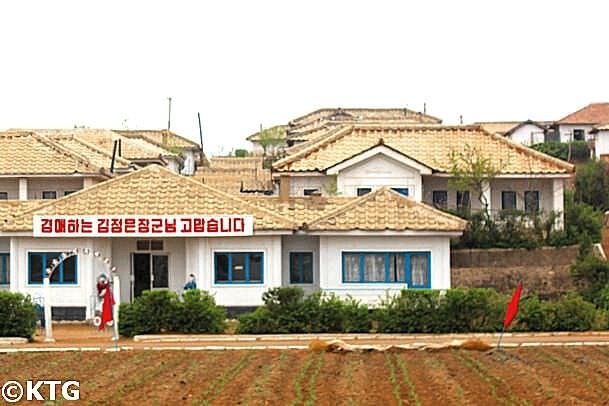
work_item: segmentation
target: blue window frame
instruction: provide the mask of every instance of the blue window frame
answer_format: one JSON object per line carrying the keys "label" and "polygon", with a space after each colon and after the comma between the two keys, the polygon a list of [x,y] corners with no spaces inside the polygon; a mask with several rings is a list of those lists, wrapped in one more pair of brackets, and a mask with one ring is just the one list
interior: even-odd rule
{"label": "blue window frame", "polygon": [[425,252],[343,252],[342,257],[342,275],[343,283],[398,283],[407,284],[409,288],[431,288],[431,253],[427,251]]}
{"label": "blue window frame", "polygon": [[10,258],[8,253],[0,253],[0,285],[8,285],[10,281],[10,274],[9,270],[10,262],[9,260]]}
{"label": "blue window frame", "polygon": [[290,262],[290,284],[313,284],[313,252],[290,252],[289,258]]}
{"label": "blue window frame", "polygon": [[[47,268],[51,266],[53,259],[60,258],[61,252],[30,252],[28,255],[28,284],[42,284],[44,275]],[[74,285],[78,283],[77,256],[72,256],[67,258],[56,268],[51,277],[50,282],[53,285]]]}
{"label": "blue window frame", "polygon": [[405,196],[409,196],[409,189],[407,188],[393,188],[391,189]]}
{"label": "blue window frame", "polygon": [[214,255],[215,284],[263,284],[264,260],[264,254],[261,252],[216,252]]}

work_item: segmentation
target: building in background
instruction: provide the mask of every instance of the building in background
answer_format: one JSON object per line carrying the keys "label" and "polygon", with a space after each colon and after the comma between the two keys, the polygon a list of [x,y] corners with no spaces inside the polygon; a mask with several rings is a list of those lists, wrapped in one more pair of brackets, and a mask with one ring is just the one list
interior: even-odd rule
{"label": "building in background", "polygon": [[480,125],[483,129],[492,134],[496,134],[507,138],[514,142],[524,145],[529,146],[545,142],[547,137],[547,132],[552,123],[550,122],[538,122],[530,120],[525,121],[493,122],[478,122],[473,125]]}
{"label": "building in background", "polygon": [[562,142],[579,141],[593,141],[594,137],[592,132],[595,126],[604,124],[609,122],[609,102],[603,102],[601,103],[592,103],[585,107],[562,118],[554,123],[554,128],[556,132],[558,140]]}

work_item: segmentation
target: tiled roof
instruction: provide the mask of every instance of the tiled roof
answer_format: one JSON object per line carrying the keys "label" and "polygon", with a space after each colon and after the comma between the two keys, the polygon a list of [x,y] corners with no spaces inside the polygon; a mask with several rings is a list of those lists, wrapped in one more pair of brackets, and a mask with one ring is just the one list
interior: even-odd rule
{"label": "tiled roof", "polygon": [[[52,137],[53,141],[54,141],[71,150],[87,158],[90,162],[99,167],[109,169],[112,164],[112,154],[111,154],[80,138],[78,136],[66,134],[67,135],[57,135]],[[132,165],[131,162],[121,157],[115,157],[115,167],[120,168],[126,168]]]}
{"label": "tiled roof", "polygon": [[171,156],[176,154],[151,142],[139,137],[128,137],[111,130],[103,129],[75,128],[73,129],[33,129],[28,131],[47,136],[51,138],[57,137],[61,138],[67,136],[76,136],[80,139],[111,155],[113,151],[115,140],[121,140],[121,157],[126,159],[135,161],[140,160],[160,160],[162,156]]}
{"label": "tiled roof", "polygon": [[274,163],[273,168],[275,172],[323,171],[374,147],[383,144],[438,172],[450,173],[452,166],[450,157],[452,153],[462,151],[468,146],[475,149],[483,156],[489,158],[502,174],[546,174],[569,173],[573,171],[573,166],[565,162],[512,142],[500,136],[488,133],[478,126],[356,126],[345,127],[334,134],[309,145],[295,153]]}
{"label": "tiled roof", "polygon": [[138,137],[146,140],[159,146],[164,147],[191,148],[199,149],[200,145],[193,141],[179,135],[169,130],[112,130],[115,132],[131,138]]}
{"label": "tiled roof", "polygon": [[492,134],[498,134],[503,135],[507,132],[518,126],[522,122],[518,121],[508,121],[504,122],[477,122],[473,125],[478,125],[488,132]]}
{"label": "tiled roof", "polygon": [[313,122],[333,121],[337,120],[339,121],[380,120],[393,120],[402,121],[406,120],[417,123],[440,124],[441,120],[432,116],[406,108],[322,108],[292,120],[290,123],[290,128],[301,128]]}
{"label": "tiled roof", "polygon": [[202,166],[198,167],[194,175],[195,179],[199,180],[208,185],[230,193],[238,193],[242,192],[255,193],[265,193],[272,192],[273,188],[270,170],[263,168],[263,159],[260,157],[246,157],[242,158],[232,157],[212,157],[209,162],[209,166]]}
{"label": "tiled roof", "polygon": [[604,102],[602,103],[592,103],[585,107],[573,113],[572,113],[557,121],[558,124],[596,124],[609,122],[609,102]]}
{"label": "tiled roof", "polygon": [[0,200],[0,229],[4,221],[7,217],[15,216],[27,211],[31,210],[44,204],[50,202],[47,200]]}
{"label": "tiled roof", "polygon": [[607,123],[605,123],[594,126],[594,128],[592,132],[605,131],[609,131],[609,122]]}
{"label": "tiled roof", "polygon": [[422,203],[417,203],[412,199],[404,196],[388,188],[384,187],[355,199],[351,202],[336,209],[309,223],[305,229],[320,231],[382,231],[386,230],[393,231],[463,231],[466,225],[466,221],[455,216],[440,211]]}
{"label": "tiled roof", "polygon": [[[285,130],[289,127],[286,125],[278,125],[271,127],[264,130],[269,130],[276,133],[285,135]],[[260,131],[256,132],[257,133],[252,134],[246,138],[246,140],[251,141],[259,141],[260,139]]]}
{"label": "tiled roof", "polygon": [[83,174],[103,174],[100,166],[96,165],[98,163],[86,156],[63,146],[59,143],[47,137],[36,133],[21,131],[0,132],[0,175],[61,175],[78,173]]}
{"label": "tiled roof", "polygon": [[283,230],[346,231],[353,230],[376,231],[383,230],[406,231],[462,231],[466,222],[462,220],[400,195],[384,187],[363,197],[323,197],[319,196],[293,197],[284,202],[278,197],[237,196],[228,194],[156,165],[152,165],[93,186],[56,200],[48,201],[14,201],[0,202],[0,231],[32,231],[32,219],[34,214],[59,215],[102,215],[106,214],[147,215],[213,214],[251,214],[255,217],[254,230]]}
{"label": "tiled roof", "polygon": [[36,208],[10,219],[3,225],[3,231],[32,230],[32,216],[36,214],[59,215],[109,215],[113,214],[136,215],[225,214],[250,214],[254,216],[254,230],[290,230],[295,227],[288,219],[261,207],[255,206],[236,196],[228,194],[181,175],[176,174],[165,168],[154,164],[133,172],[95,185]]}

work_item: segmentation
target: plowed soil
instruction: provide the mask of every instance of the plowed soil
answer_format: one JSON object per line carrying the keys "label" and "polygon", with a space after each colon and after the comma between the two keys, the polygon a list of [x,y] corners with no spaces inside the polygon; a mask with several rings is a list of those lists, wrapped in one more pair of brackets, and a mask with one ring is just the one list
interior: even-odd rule
{"label": "plowed soil", "polygon": [[9,380],[23,381],[32,379],[80,381],[80,402],[63,402],[69,404],[132,405],[136,404],[181,405],[485,405],[609,405],[609,349],[602,347],[545,347],[532,349],[510,349],[503,352],[485,352],[450,350],[434,352],[414,351],[393,351],[381,353],[355,353],[339,354],[289,350],[283,351],[260,350],[248,351],[149,351],[39,353],[0,354],[0,384]]}

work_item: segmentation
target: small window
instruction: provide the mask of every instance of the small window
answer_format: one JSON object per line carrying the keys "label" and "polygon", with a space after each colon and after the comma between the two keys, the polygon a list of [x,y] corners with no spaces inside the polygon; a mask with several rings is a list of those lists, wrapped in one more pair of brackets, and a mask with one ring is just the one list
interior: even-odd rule
{"label": "small window", "polygon": [[311,188],[313,189],[304,189],[303,193],[305,197],[306,196],[309,196],[319,192],[319,189],[315,188]]}
{"label": "small window", "polygon": [[43,191],[42,194],[42,199],[56,199],[57,197],[57,192],[55,191]]}
{"label": "small window", "polygon": [[517,202],[516,197],[516,192],[514,191],[502,191],[502,210],[516,210],[517,207],[516,202]]}
{"label": "small window", "polygon": [[372,190],[371,188],[367,187],[363,188],[357,188],[357,196],[362,196],[367,194],[371,192]]}
{"label": "small window", "polygon": [[136,249],[139,251],[162,251],[164,247],[163,240],[137,240],[136,243]]}
{"label": "small window", "polygon": [[525,191],[524,194],[525,212],[530,213],[535,213],[539,212],[540,205],[539,198],[539,191]]}
{"label": "small window", "polygon": [[391,189],[405,196],[409,196],[409,189],[407,188],[393,188]]}
{"label": "small window", "polygon": [[471,207],[470,191],[457,191],[456,194],[457,209],[461,211],[466,211],[470,209]]}
{"label": "small window", "polygon": [[0,192],[0,200],[8,200],[8,192]]}
{"label": "small window", "polygon": [[76,192],[75,190],[71,190],[67,191],[64,191],[64,196],[67,196]]}
{"label": "small window", "polygon": [[574,129],[573,132],[573,140],[576,141],[584,141],[585,139],[585,131],[582,129]]}
{"label": "small window", "polygon": [[150,243],[150,250],[157,251],[162,251],[164,248],[163,240],[151,240]]}
{"label": "small window", "polygon": [[10,258],[8,253],[0,253],[0,285],[8,285],[10,281]]}
{"label": "small window", "polygon": [[313,284],[313,254],[310,252],[290,252],[290,284]]}
{"label": "small window", "polygon": [[445,209],[447,208],[448,198],[448,192],[445,190],[434,190],[432,193],[432,197],[433,205],[437,208],[441,209]]}
{"label": "small window", "polygon": [[233,253],[225,253],[221,252],[214,255],[215,278],[215,283],[232,283],[259,284],[263,282],[263,253],[259,252]]}
{"label": "small window", "polygon": [[417,254],[410,256],[411,282],[411,287],[416,288],[425,288],[430,286],[429,279],[429,263],[427,255],[423,254],[421,255]]}
{"label": "small window", "polygon": [[[61,252],[36,252],[28,254],[28,266],[29,284],[42,284],[46,269],[50,267],[54,259],[59,259]],[[77,256],[72,256],[67,258],[57,266],[51,277],[50,282],[52,284],[58,285],[65,284],[77,284]]]}

